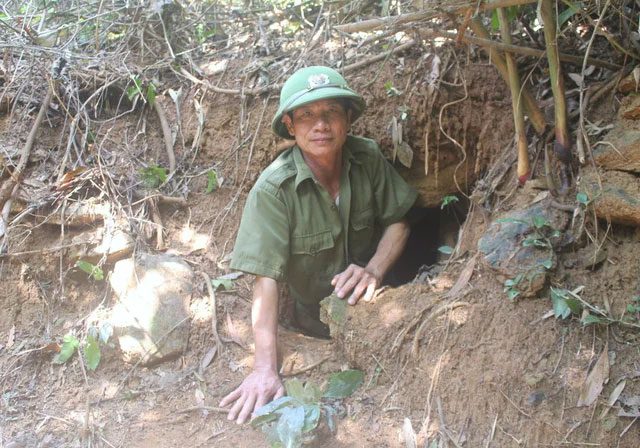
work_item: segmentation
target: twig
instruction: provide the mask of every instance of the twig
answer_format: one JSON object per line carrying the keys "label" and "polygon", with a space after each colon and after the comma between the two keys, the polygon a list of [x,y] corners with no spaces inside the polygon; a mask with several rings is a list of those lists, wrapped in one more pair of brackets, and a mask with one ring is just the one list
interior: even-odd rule
{"label": "twig", "polygon": [[296,376],[311,370],[319,366],[325,362],[330,358],[326,357],[318,361],[300,369],[294,371],[288,372],[281,372],[280,375],[284,377],[289,377]]}
{"label": "twig", "polygon": [[202,406],[192,406],[194,407],[190,407],[180,410],[176,411],[176,413],[180,414],[203,410],[210,411],[218,413],[225,414],[229,413],[229,409],[221,408],[222,407]]}
{"label": "twig", "polygon": [[173,148],[173,140],[171,130],[168,123],[164,110],[159,102],[157,97],[153,103],[154,109],[156,112],[161,124],[165,146],[166,152],[168,157],[169,167],[169,173],[165,182],[165,183],[169,181],[173,176],[175,171],[176,165],[175,154]]}
{"label": "twig", "polygon": [[431,320],[436,318],[447,311],[451,311],[459,307],[465,306],[469,306],[471,304],[467,302],[456,302],[452,303],[447,303],[442,305],[432,312],[429,316],[424,319],[416,331],[414,336],[411,353],[415,358],[418,355],[419,341],[422,335],[422,332],[426,326]]}
{"label": "twig", "polygon": [[401,45],[400,45],[393,49],[376,55],[352,64],[347,65],[342,69],[343,73],[348,73],[363,67],[379,61],[384,59],[392,55],[406,50],[414,46],[417,43],[413,40],[411,40]]}
{"label": "twig", "polygon": [[222,342],[219,335],[217,328],[217,308],[215,292],[213,288],[210,276],[204,271],[200,271],[200,275],[203,277],[210,299],[210,303],[212,310],[211,326],[218,353],[220,353],[222,346]]}

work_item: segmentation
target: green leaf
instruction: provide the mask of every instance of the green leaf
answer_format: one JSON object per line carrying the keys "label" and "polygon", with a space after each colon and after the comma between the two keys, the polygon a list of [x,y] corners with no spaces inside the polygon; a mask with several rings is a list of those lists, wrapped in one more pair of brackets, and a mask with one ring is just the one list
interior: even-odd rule
{"label": "green leaf", "polygon": [[459,201],[458,197],[454,195],[447,195],[442,198],[441,209],[441,210],[445,208],[447,206],[451,204]]}
{"label": "green leaf", "polygon": [[444,254],[445,254],[449,255],[453,253],[454,249],[452,247],[445,245],[438,247],[438,251]]}
{"label": "green leaf", "polygon": [[588,205],[589,201],[588,195],[586,193],[582,192],[581,192],[576,195],[576,200],[581,204],[586,205],[584,206]]}
{"label": "green leaf", "polygon": [[[557,27],[559,28],[573,16],[579,12],[579,7],[575,4],[567,4],[567,9],[557,15]],[[581,1],[578,5],[582,6]]]}
{"label": "green leaf", "polygon": [[278,418],[278,411],[288,406],[297,406],[301,403],[292,397],[284,396],[267,404],[259,408],[254,414],[255,417],[251,421],[251,425],[256,428],[275,420]]}
{"label": "green leaf", "polygon": [[132,101],[138,95],[143,95],[142,88],[142,83],[138,77],[132,76],[132,80],[134,85],[128,88],[127,91],[127,95],[129,100]]}
{"label": "green leaf", "polygon": [[206,193],[209,194],[216,190],[218,187],[218,181],[217,172],[213,170],[211,170],[207,172],[207,182]]}
{"label": "green leaf", "polygon": [[578,300],[570,297],[568,291],[563,289],[551,288],[551,298],[555,317],[565,319],[571,315],[571,313],[580,314],[582,310],[582,306]]}
{"label": "green leaf", "polygon": [[542,261],[541,264],[544,268],[548,270],[552,268],[553,264],[553,259],[549,259]]}
{"label": "green leaf", "polygon": [[73,334],[68,334],[63,337],[63,343],[60,352],[53,358],[53,363],[58,364],[62,364],[68,361],[73,355],[77,349],[79,345],[79,341]]}
{"label": "green leaf", "polygon": [[101,355],[100,348],[97,340],[92,336],[88,334],[86,344],[84,348],[84,355],[87,367],[89,370],[94,371],[100,363]]}
{"label": "green leaf", "polygon": [[221,278],[217,278],[217,279],[210,280],[215,291],[221,289],[227,291],[233,289],[234,285],[234,284],[233,280],[229,279]]}
{"label": "green leaf", "polygon": [[508,299],[513,301],[516,298],[520,295],[520,291],[519,291],[515,289],[509,289],[507,292]]}
{"label": "green leaf", "polygon": [[301,405],[296,407],[287,407],[282,409],[281,415],[277,423],[276,428],[278,436],[285,448],[296,448],[301,446],[301,438],[305,420],[305,409]]}
{"label": "green leaf", "polygon": [[163,184],[167,180],[168,174],[166,168],[154,165],[141,169],[141,174],[142,180],[144,184],[147,188],[156,188]]}
{"label": "green leaf", "polygon": [[302,381],[296,378],[294,378],[285,382],[285,387],[287,395],[292,397],[300,401],[303,401],[304,393],[304,385]]}
{"label": "green leaf", "polygon": [[596,316],[589,314],[588,314],[581,319],[581,323],[585,326],[593,324],[599,324],[604,323],[603,320]]}
{"label": "green leaf", "polygon": [[627,312],[635,314],[637,311],[636,306],[635,306],[632,304],[627,304],[626,311],[627,309]]}
{"label": "green leaf", "polygon": [[147,85],[146,94],[146,98],[149,103],[149,104],[153,106],[156,98],[156,89],[155,85],[151,82]]}
{"label": "green leaf", "polygon": [[304,407],[305,413],[304,420],[304,424],[302,429],[302,433],[306,433],[311,431],[315,429],[318,425],[319,420],[320,416],[320,406],[316,403],[317,404],[305,405]]}
{"label": "green leaf", "polygon": [[532,218],[532,222],[534,226],[538,229],[540,229],[548,225],[549,224],[547,219],[543,216],[537,215]]}
{"label": "green leaf", "polygon": [[100,281],[104,279],[104,274],[103,270],[99,267],[89,262],[83,260],[79,260],[75,262],[75,266],[81,270],[89,275],[89,277],[95,280]]}
{"label": "green leaf", "polygon": [[359,370],[352,369],[332,374],[329,379],[329,382],[323,396],[326,398],[345,398],[350,396],[364,381],[364,373]]}
{"label": "green leaf", "polygon": [[391,90],[393,87],[392,81],[388,81],[384,83],[384,87],[387,92]]}

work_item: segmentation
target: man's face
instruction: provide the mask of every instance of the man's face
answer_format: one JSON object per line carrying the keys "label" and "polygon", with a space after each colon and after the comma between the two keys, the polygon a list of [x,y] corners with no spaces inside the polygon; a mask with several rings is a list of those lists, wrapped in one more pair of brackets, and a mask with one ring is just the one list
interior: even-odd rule
{"label": "man's face", "polygon": [[283,116],[282,120],[290,134],[295,137],[296,142],[306,155],[321,157],[340,152],[345,141],[350,125],[350,113],[345,110],[342,102],[336,99],[318,100],[318,101],[299,107],[292,112],[293,119],[287,114]]}

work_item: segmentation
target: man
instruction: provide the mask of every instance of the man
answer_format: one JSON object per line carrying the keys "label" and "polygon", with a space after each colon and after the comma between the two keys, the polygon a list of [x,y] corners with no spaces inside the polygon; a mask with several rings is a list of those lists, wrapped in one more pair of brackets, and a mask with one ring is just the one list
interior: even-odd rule
{"label": "man", "polygon": [[347,135],[351,125],[363,112],[365,105],[362,97],[350,89],[342,76],[330,68],[317,66],[300,69],[285,82],[280,95],[280,106],[272,122],[272,131],[284,138],[295,139],[296,145],[282,153],[261,175],[252,189],[246,203],[230,267],[256,275],[253,293],[252,321],[255,343],[255,359],[253,371],[240,386],[221,401],[222,407],[232,404],[228,418],[242,424],[260,407],[285,393],[277,368],[278,282],[286,282],[295,305],[295,316],[298,323],[308,334],[328,337],[327,327],[319,321],[319,301],[333,292],[353,306],[362,298],[369,302],[389,269],[401,254],[409,234],[409,227],[403,218],[418,196],[383,158],[375,141]]}

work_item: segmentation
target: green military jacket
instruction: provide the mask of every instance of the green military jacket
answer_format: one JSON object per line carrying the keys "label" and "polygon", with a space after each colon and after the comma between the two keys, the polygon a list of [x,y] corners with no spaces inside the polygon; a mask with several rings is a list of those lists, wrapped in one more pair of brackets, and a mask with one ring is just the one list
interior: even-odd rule
{"label": "green military jacket", "polygon": [[401,220],[415,201],[417,194],[397,173],[385,159],[374,141],[348,135],[343,151],[343,163],[338,204],[334,202],[327,191],[316,182],[312,173],[304,161],[300,148],[296,146],[285,151],[263,171],[247,198],[231,262],[233,269],[286,282],[293,298],[306,308],[317,308],[317,303],[332,292],[331,279],[352,263],[365,266],[373,255],[384,229],[391,224]]}

